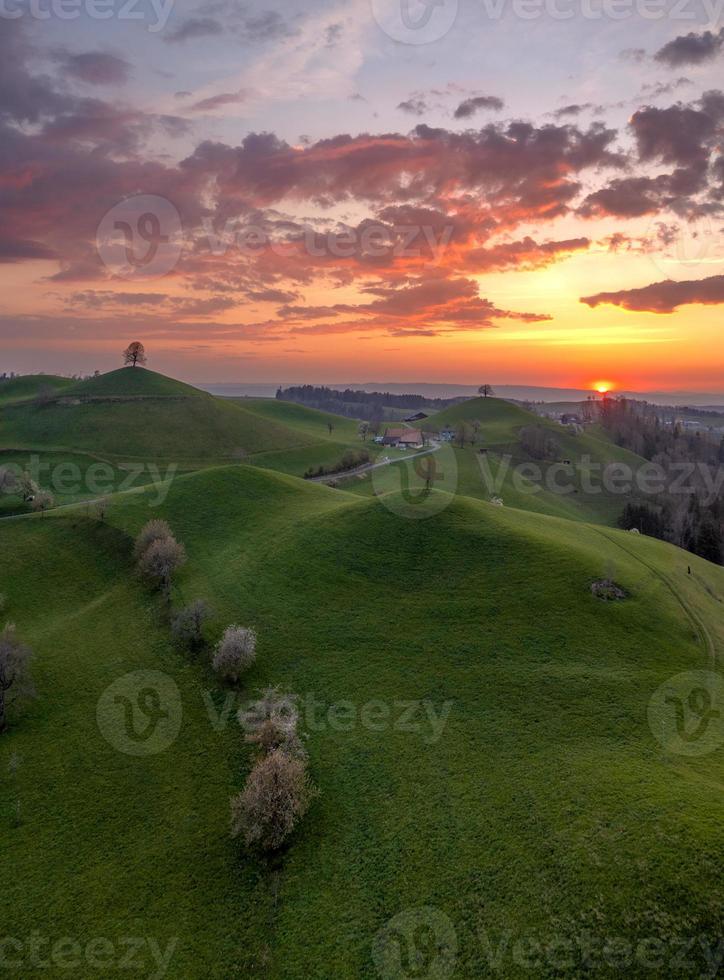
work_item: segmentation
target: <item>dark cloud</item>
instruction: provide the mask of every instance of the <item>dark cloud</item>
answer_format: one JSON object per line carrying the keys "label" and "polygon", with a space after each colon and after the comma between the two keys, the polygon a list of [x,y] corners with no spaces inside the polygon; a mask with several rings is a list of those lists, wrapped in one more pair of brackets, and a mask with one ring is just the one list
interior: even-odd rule
{"label": "dark cloud", "polygon": [[270,288],[255,290],[249,290],[246,294],[249,299],[258,302],[270,302],[284,304],[289,304],[299,298],[299,293],[292,291],[288,291]]}
{"label": "dark cloud", "polygon": [[646,50],[642,48],[638,47],[636,48],[627,48],[622,50],[619,54],[620,60],[633,64],[639,64],[645,61],[646,57]]}
{"label": "dark cloud", "polygon": [[577,116],[586,111],[594,108],[593,104],[589,102],[585,103],[579,104],[571,104],[564,106],[559,109],[554,111],[553,116],[558,119],[568,116]]}
{"label": "dark cloud", "polygon": [[396,109],[418,116],[424,115],[430,108],[422,98],[411,98],[398,104]]}
{"label": "dark cloud", "polygon": [[180,43],[188,40],[219,35],[224,33],[223,25],[218,21],[210,17],[188,18],[175,28],[164,35],[164,42],[169,43]]}
{"label": "dark cloud", "polygon": [[465,119],[471,117],[480,110],[487,109],[498,111],[502,109],[504,105],[503,100],[494,96],[477,96],[466,99],[459,103],[454,113],[454,118],[459,119]]}
{"label": "dark cloud", "polygon": [[125,60],[115,55],[99,51],[91,51],[77,54],[63,53],[58,55],[58,59],[64,72],[74,78],[86,83],[96,85],[122,85],[129,79],[130,64]]}
{"label": "dark cloud", "polygon": [[612,292],[603,292],[580,299],[592,308],[604,303],[613,304],[628,310],[664,314],[673,313],[679,306],[691,304],[714,305],[724,303],[724,274],[699,280],[681,281],[666,280],[643,287]]}
{"label": "dark cloud", "polygon": [[247,96],[242,90],[237,92],[222,93],[200,100],[191,106],[192,111],[211,111],[229,104],[237,104],[243,102]]}
{"label": "dark cloud", "polygon": [[334,46],[341,38],[343,34],[343,25],[340,23],[336,23],[328,26],[326,29],[324,34],[325,38],[325,44],[329,47]]}
{"label": "dark cloud", "polygon": [[657,61],[670,67],[678,67],[684,65],[698,65],[714,59],[720,52],[724,43],[724,28],[715,34],[708,30],[700,34],[692,32],[678,36],[658,50],[654,56]]}
{"label": "dark cloud", "polygon": [[58,255],[54,250],[41,243],[29,240],[12,239],[0,238],[0,263],[6,263],[37,259],[57,259]]}
{"label": "dark cloud", "polygon": [[[290,26],[277,11],[267,11],[259,15],[243,18],[238,30],[241,40],[253,43],[277,40],[295,35],[295,29]],[[341,37],[342,27],[339,23],[328,27],[325,38],[327,45],[332,45]]]}

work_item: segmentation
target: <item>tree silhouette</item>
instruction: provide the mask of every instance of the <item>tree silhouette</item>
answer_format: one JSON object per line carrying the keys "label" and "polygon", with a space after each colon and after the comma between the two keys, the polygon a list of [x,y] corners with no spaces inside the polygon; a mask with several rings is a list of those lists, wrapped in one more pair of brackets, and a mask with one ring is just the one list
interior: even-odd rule
{"label": "tree silhouette", "polygon": [[479,394],[486,398],[495,394],[492,386],[488,384],[482,384],[478,389]]}
{"label": "tree silhouette", "polygon": [[147,361],[144,345],[139,342],[131,342],[123,353],[124,365],[130,365],[134,367],[138,364],[145,364]]}

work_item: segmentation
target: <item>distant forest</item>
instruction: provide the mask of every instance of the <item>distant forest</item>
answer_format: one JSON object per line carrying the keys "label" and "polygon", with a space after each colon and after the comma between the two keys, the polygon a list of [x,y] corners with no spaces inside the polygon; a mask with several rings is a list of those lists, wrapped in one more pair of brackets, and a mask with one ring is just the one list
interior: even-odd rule
{"label": "distant forest", "polygon": [[427,409],[438,411],[468,399],[459,397],[446,399],[430,398],[415,394],[395,394],[384,392],[369,392],[351,389],[337,390],[322,386],[303,385],[277,389],[276,398],[301,404],[321,410],[353,418],[369,420],[390,421],[397,420],[410,413]]}
{"label": "distant forest", "polygon": [[621,527],[638,529],[644,533],[666,540],[718,564],[724,563],[724,497],[721,480],[724,463],[724,438],[711,433],[687,430],[679,425],[663,423],[658,416],[658,409],[650,404],[622,399],[605,399],[601,406],[600,421],[616,444],[628,449],[661,466],[669,478],[668,489],[653,499],[630,502],[626,507],[620,521]]}

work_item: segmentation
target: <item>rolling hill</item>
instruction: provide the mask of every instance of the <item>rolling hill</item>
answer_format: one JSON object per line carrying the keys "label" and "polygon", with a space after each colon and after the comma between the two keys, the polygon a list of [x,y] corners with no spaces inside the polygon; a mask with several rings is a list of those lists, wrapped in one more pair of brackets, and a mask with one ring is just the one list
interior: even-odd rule
{"label": "rolling hill", "polygon": [[184,468],[243,458],[262,452],[297,450],[318,440],[309,433],[256,413],[232,401],[217,398],[191,386],[142,368],[125,368],[73,385],[47,404],[16,404],[7,406],[0,420],[0,445],[11,448],[56,449],[94,452],[115,460],[149,460],[174,462]]}
{"label": "rolling hill", "polygon": [[[464,495],[484,500],[500,497],[507,506],[574,520],[614,525],[630,495],[614,492],[601,480],[604,469],[612,464],[624,464],[632,474],[646,463],[644,459],[612,443],[598,426],[588,426],[578,433],[499,398],[473,398],[415,424],[425,431],[456,430],[460,422],[469,423],[464,447],[456,440],[443,446],[436,459],[440,469],[447,472],[445,490],[453,489]],[[400,463],[383,472],[378,471],[365,478],[342,483],[345,489],[363,496],[390,491],[404,484],[423,487],[427,466]],[[557,449],[552,457],[542,459],[531,455],[522,442],[520,431],[526,427],[544,431],[553,441]],[[522,467],[532,463],[539,476],[535,481]],[[588,482],[596,487],[596,493],[586,492]]]}
{"label": "rolling hill", "polygon": [[[39,696],[0,743],[0,766],[11,775],[0,831],[7,934],[28,936],[41,920],[47,933],[73,937],[152,935],[163,945],[176,936],[173,977],[375,977],[374,939],[389,920],[406,910],[431,907],[452,924],[457,941],[457,976],[486,976],[492,971],[483,935],[496,947],[506,936],[576,943],[583,934],[672,944],[672,936],[719,936],[724,896],[716,871],[724,839],[720,810],[722,779],[717,753],[689,759],[663,751],[647,722],[647,705],[656,688],[678,672],[710,667],[724,652],[724,570],[655,540],[454,496],[429,520],[404,520],[396,492],[368,499],[251,467],[234,465],[177,477],[163,505],[154,509],[146,492],[115,497],[105,525],[69,511],[4,526],[0,591],[8,593],[8,613],[36,649],[35,679]],[[256,626],[260,658],[242,685],[242,697],[271,682],[302,695],[312,773],[322,792],[287,850],[270,862],[255,860],[228,838],[228,796],[242,784],[249,753],[235,724],[216,731],[207,707],[225,699],[202,658],[194,663],[171,649],[158,602],[135,577],[130,557],[132,537],[150,516],[164,516],[187,547],[189,561],[178,578],[175,602],[203,595],[216,608],[213,633],[232,620]],[[142,760],[118,753],[100,736],[95,719],[97,698],[120,676],[138,669],[161,670],[177,684],[184,709],[181,735],[166,752]],[[629,594],[626,601],[607,603],[591,595],[591,581],[611,574]],[[387,723],[363,724],[362,707],[387,705]],[[412,727],[400,720],[408,702],[423,704]],[[531,970],[506,959],[504,976],[529,976]],[[619,977],[618,966],[600,962],[595,976]],[[545,963],[535,976],[561,975]]]}
{"label": "rolling hill", "polygon": [[24,375],[9,379],[0,380],[0,405],[35,398],[45,390],[57,393],[72,387],[75,383],[72,379],[51,375]]}

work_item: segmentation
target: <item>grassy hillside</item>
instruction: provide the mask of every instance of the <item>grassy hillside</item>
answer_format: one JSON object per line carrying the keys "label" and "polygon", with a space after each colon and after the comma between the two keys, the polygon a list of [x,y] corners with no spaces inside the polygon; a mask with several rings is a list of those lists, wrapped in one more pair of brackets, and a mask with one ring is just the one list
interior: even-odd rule
{"label": "grassy hillside", "polygon": [[39,375],[26,375],[6,380],[0,380],[0,406],[13,402],[35,398],[41,391],[49,389],[59,393],[73,386],[74,382],[70,379],[52,375]]}
{"label": "grassy hillside", "polygon": [[[358,424],[355,420],[311,408],[295,403],[274,399],[238,399],[237,402],[249,411],[264,418],[286,426],[306,435],[318,439],[350,442],[358,438]],[[332,431],[328,431],[331,425]]]}
{"label": "grassy hillside", "polygon": [[356,422],[300,406],[269,399],[233,400],[218,398],[191,386],[142,368],[125,368],[71,385],[50,403],[9,404],[0,416],[0,448],[30,451],[100,454],[115,465],[127,461],[174,465],[182,471],[242,459],[300,476],[310,467],[336,463],[350,445],[359,446]]}
{"label": "grassy hillside", "polygon": [[[508,930],[516,937],[627,937],[718,936],[724,895],[715,871],[724,840],[720,811],[722,783],[718,754],[687,759],[665,754],[647,726],[646,706],[655,688],[677,672],[706,666],[724,650],[724,571],[657,541],[456,497],[428,521],[403,520],[395,494],[367,499],[247,467],[228,467],[178,478],[159,511],[141,494],[116,498],[105,528],[66,515],[21,521],[2,530],[10,558],[0,572],[0,589],[10,595],[9,612],[37,649],[36,680],[40,697],[0,745],[0,767],[20,756],[10,799],[21,799],[21,827],[6,813],[0,825],[0,886],[8,901],[7,934],[24,936],[40,925],[56,934],[180,936],[170,977],[376,977],[371,951],[377,931],[402,910],[433,906],[453,922],[458,942],[457,977],[489,974],[481,929],[496,947]],[[226,796],[242,783],[249,760],[238,730],[215,734],[203,714],[202,691],[217,688],[202,662],[190,664],[170,650],[153,601],[135,580],[129,559],[131,537],[153,513],[165,516],[188,548],[189,562],[178,579],[179,596],[207,596],[218,610],[214,630],[233,620],[257,627],[260,657],[242,687],[245,694],[267,683],[280,684],[320,703],[308,728],[311,768],[321,793],[286,853],[266,865],[227,840]],[[171,675],[179,686],[185,711],[181,735],[167,752],[144,761],[113,753],[96,728],[94,704],[117,676],[149,665]],[[411,732],[392,725],[407,700],[450,711],[437,739],[428,723]],[[631,594],[626,601],[608,604],[590,595],[590,581],[609,573]],[[360,722],[360,709],[371,700],[388,708],[390,721],[377,730]],[[357,721],[336,726],[325,712],[344,701]],[[531,976],[530,971],[506,960],[503,976]],[[618,977],[617,967],[602,967],[595,976]]]}
{"label": "grassy hillside", "polygon": [[486,443],[492,445],[503,444],[515,441],[517,430],[522,426],[530,423],[535,416],[510,402],[491,397],[487,398],[480,397],[471,399],[443,410],[416,424],[417,428],[432,428],[439,430],[447,427],[454,428],[461,421],[480,421],[485,435]]}
{"label": "grassy hillside", "polygon": [[177,380],[141,367],[130,368],[125,367],[79,382],[62,394],[72,397],[93,398],[118,397],[192,397],[207,398],[207,393]]}
{"label": "grassy hillside", "polygon": [[161,460],[187,467],[240,458],[259,452],[295,448],[311,442],[310,437],[245,409],[237,404],[219,399],[197,389],[141,368],[126,368],[80,383],[63,393],[63,398],[47,404],[9,405],[0,419],[0,444],[9,447],[60,449],[96,452],[115,459]]}
{"label": "grassy hillside", "polygon": [[[447,473],[443,488],[488,501],[494,496],[501,496],[506,506],[576,520],[615,525],[629,495],[611,492],[602,481],[603,468],[614,463],[624,463],[634,473],[646,460],[608,441],[596,427],[576,434],[555,422],[541,418],[514,404],[495,398],[475,398],[446,410],[416,425],[421,428],[436,430],[449,426],[454,429],[460,421],[480,423],[477,433],[470,429],[466,438],[474,437],[461,448],[455,440],[436,455],[437,465]],[[425,486],[426,465],[418,460],[415,464],[401,463],[384,472],[378,471],[364,479],[351,480],[344,488],[363,496],[393,490],[408,482],[411,488]],[[557,444],[556,458],[534,460],[521,443],[520,431],[525,425],[544,429]],[[528,473],[519,468],[533,463],[541,478],[534,481]],[[587,492],[589,483],[598,492]]]}

